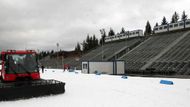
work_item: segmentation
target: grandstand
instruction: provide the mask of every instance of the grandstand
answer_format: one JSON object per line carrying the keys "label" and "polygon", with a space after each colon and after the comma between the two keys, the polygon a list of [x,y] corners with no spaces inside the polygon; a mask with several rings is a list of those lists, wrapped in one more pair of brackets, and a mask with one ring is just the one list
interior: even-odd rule
{"label": "grandstand", "polygon": [[164,54],[158,59],[153,62],[149,68],[151,68],[155,69],[154,71],[158,73],[160,72],[161,73],[165,72],[166,73],[170,72],[174,72],[180,75],[189,75],[190,73],[190,42],[189,43],[190,39],[190,33],[188,32],[176,45],[172,47]]}
{"label": "grandstand", "polygon": [[[134,38],[129,38],[125,40],[118,41],[110,43],[107,43],[102,46],[98,47],[95,49],[82,56],[78,62],[77,60],[78,64],[75,60],[75,67],[76,65],[77,69],[81,69],[81,62],[84,61],[103,61],[116,60],[112,58],[116,58],[113,56],[115,55],[119,52],[125,50],[129,51],[131,49],[135,46],[133,45],[137,45],[143,41],[143,38],[141,37],[132,37]],[[73,64],[74,62],[74,61],[72,62]]]}
{"label": "grandstand", "polygon": [[86,55],[84,55],[81,59],[81,60],[90,61],[101,61],[99,60],[105,61],[110,60],[115,54],[116,53],[121,50],[123,50],[127,48],[129,48],[136,44],[139,44],[142,40],[142,38],[140,37],[133,37],[135,38],[126,39],[128,40],[120,41],[118,43],[118,41],[110,43],[104,44],[106,45],[101,46],[94,50],[90,52]]}
{"label": "grandstand", "polygon": [[100,61],[121,60],[125,60],[126,64],[126,68],[125,69],[126,73],[131,74],[136,74],[167,75],[190,75],[190,40],[190,31],[188,30],[179,30],[177,31],[169,32],[154,34],[148,37],[137,37],[129,38],[124,40],[111,42],[107,43],[92,50],[87,53],[82,55],[83,56],[79,59],[73,58],[67,58],[63,59],[59,58],[55,59],[56,58],[52,59],[48,57],[40,61],[46,66],[53,67],[53,68],[57,67],[61,68],[63,64],[69,64],[78,69],[81,69],[81,62],[84,61]]}
{"label": "grandstand", "polygon": [[142,73],[147,74],[145,73],[158,74],[178,74],[180,75],[185,74],[189,74],[189,62],[190,58],[188,53],[189,52],[189,47],[190,43],[188,42],[190,37],[190,33],[186,31],[175,31],[177,32],[172,32],[161,34],[157,34],[150,37],[145,41],[135,48],[118,59],[122,59],[126,61],[126,71],[129,73]]}
{"label": "grandstand", "polygon": [[113,60],[114,55],[120,53],[121,55],[120,50],[121,52],[126,51],[128,51],[143,41],[143,38],[141,37],[133,37],[131,38],[127,38],[129,39],[113,42],[107,43],[102,46],[100,46],[87,53],[83,55],[82,56],[79,60],[76,60],[76,58],[71,57],[63,59],[61,58],[53,58],[47,57],[39,61],[47,67],[54,68],[62,68],[62,65],[65,64],[69,64],[78,69],[81,69],[81,62],[84,61],[104,61]]}

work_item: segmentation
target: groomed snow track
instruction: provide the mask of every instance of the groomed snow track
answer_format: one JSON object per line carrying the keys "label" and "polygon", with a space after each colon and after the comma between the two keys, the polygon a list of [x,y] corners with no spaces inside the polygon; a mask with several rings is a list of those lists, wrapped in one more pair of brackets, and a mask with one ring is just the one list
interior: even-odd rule
{"label": "groomed snow track", "polygon": [[5,101],[21,99],[25,99],[35,97],[51,95],[64,93],[65,91],[65,84],[66,83],[55,80],[45,80],[41,79],[41,80],[30,81],[26,81],[12,82],[6,83],[0,82],[0,101]]}

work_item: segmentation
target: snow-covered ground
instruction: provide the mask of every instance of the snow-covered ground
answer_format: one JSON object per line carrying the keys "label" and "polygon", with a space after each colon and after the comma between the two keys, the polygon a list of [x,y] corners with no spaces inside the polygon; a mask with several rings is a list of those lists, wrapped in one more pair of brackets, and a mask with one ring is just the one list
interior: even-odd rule
{"label": "snow-covered ground", "polygon": [[102,75],[88,74],[84,74],[72,72],[63,72],[63,70],[57,70],[47,69],[43,75],[42,73],[42,78],[49,79],[54,79],[66,82],[66,91],[64,94],[49,96],[44,97],[34,98],[23,100],[0,102],[0,107],[190,107],[190,79],[185,79],[163,78],[166,80],[172,80],[174,83],[174,85],[164,85],[159,83],[162,78],[156,78],[134,77],[128,77],[128,79],[122,79],[121,76]]}

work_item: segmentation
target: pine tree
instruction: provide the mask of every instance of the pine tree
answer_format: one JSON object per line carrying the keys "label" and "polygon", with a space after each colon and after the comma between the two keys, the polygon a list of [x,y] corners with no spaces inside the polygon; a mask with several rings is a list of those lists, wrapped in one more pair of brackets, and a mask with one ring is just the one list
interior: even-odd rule
{"label": "pine tree", "polygon": [[101,45],[105,43],[105,39],[106,35],[105,29],[101,29],[100,31],[101,35],[100,43]]}
{"label": "pine tree", "polygon": [[85,52],[87,51],[87,44],[85,40],[84,40],[82,44],[83,48],[82,50]]}
{"label": "pine tree", "polygon": [[151,26],[148,20],[145,27],[145,31],[144,33],[145,37],[146,35],[150,35],[152,32]]}
{"label": "pine tree", "polygon": [[185,12],[186,11],[183,11],[181,19],[182,21],[186,21],[187,20],[187,16]]}
{"label": "pine tree", "polygon": [[158,26],[158,23],[156,22],[155,26]]}
{"label": "pine tree", "polygon": [[97,47],[99,44],[99,40],[97,39],[95,41]]}
{"label": "pine tree", "polygon": [[115,33],[111,27],[110,30],[108,34],[108,36],[114,36],[115,34]]}
{"label": "pine tree", "polygon": [[171,23],[175,23],[175,20],[173,16],[172,15]]}
{"label": "pine tree", "polygon": [[103,43],[103,41],[101,37],[99,43],[101,46]]}
{"label": "pine tree", "polygon": [[[89,33],[86,38],[86,40],[84,40],[82,44],[83,48],[82,46],[83,49],[82,50],[85,52],[94,48],[98,46],[99,44],[98,45],[98,40],[95,35],[91,36],[89,36]],[[75,50],[79,50],[80,48],[80,50],[82,49],[78,46],[81,46],[79,44],[79,42],[75,48]]]}
{"label": "pine tree", "polygon": [[166,25],[168,23],[165,17],[164,15],[161,25]]}
{"label": "pine tree", "polygon": [[51,53],[52,56],[54,54],[54,50],[52,50]]}
{"label": "pine tree", "polygon": [[94,34],[93,36],[93,48],[97,47],[98,45],[98,40]]}
{"label": "pine tree", "polygon": [[88,33],[86,40],[86,50],[89,50],[90,49],[89,45],[90,41],[90,37]]}
{"label": "pine tree", "polygon": [[89,50],[93,48],[94,48],[93,43],[93,39],[94,38],[90,37],[90,40],[88,44],[89,44]]}
{"label": "pine tree", "polygon": [[179,18],[179,16],[177,12],[175,12],[174,15],[175,22],[178,22]]}
{"label": "pine tree", "polygon": [[120,34],[124,34],[125,32],[125,30],[123,26],[120,33]]}
{"label": "pine tree", "polygon": [[177,12],[174,12],[173,17],[172,15],[171,23],[174,23],[178,22],[179,18],[179,16]]}
{"label": "pine tree", "polygon": [[79,43],[78,42],[76,48],[75,46],[75,51],[81,51],[81,47]]}

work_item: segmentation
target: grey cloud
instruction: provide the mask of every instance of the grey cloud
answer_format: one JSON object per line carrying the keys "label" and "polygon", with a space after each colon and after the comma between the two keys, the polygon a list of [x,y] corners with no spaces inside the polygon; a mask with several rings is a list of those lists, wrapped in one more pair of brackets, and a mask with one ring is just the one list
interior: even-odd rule
{"label": "grey cloud", "polygon": [[[161,20],[164,15],[168,17],[173,12],[178,10],[182,11],[189,8],[188,7],[189,0],[185,0],[177,1],[179,0],[131,0],[93,0],[0,0],[0,49],[23,49],[27,48],[47,50],[50,49],[56,49],[56,45],[57,41],[60,44],[60,48],[67,50],[73,49],[77,42],[81,42],[85,39],[87,34],[93,35],[94,34],[100,38],[99,28],[105,28],[107,32],[111,26],[116,32],[120,31],[121,27],[124,27],[129,30],[138,29],[144,29],[147,20],[151,21],[153,26],[157,22]],[[175,7],[177,4],[184,5],[184,6]],[[189,10],[187,10],[188,14]]]}

